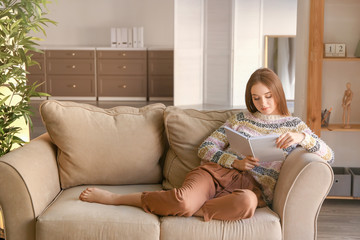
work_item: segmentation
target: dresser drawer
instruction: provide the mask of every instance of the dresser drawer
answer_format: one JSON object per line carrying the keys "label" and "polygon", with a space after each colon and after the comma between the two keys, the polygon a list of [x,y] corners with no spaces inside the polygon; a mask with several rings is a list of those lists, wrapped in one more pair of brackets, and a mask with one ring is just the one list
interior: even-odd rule
{"label": "dresser drawer", "polygon": [[147,69],[146,62],[145,60],[111,60],[103,59],[98,61],[98,74],[101,75],[143,75],[147,73]]}
{"label": "dresser drawer", "polygon": [[95,96],[95,80],[94,76],[77,76],[68,75],[64,76],[48,76],[47,83],[48,89],[48,93],[54,96]]}
{"label": "dresser drawer", "polygon": [[173,64],[172,60],[164,59],[149,59],[149,74],[160,75],[173,75]]}
{"label": "dresser drawer", "polygon": [[27,55],[30,55],[28,54],[32,55],[31,58],[35,60],[39,59],[43,59],[44,57],[44,53],[35,52],[33,51],[29,51]]}
{"label": "dresser drawer", "polygon": [[149,97],[173,97],[173,77],[171,76],[150,76],[149,79]]}
{"label": "dresser drawer", "polygon": [[27,75],[28,83],[30,85],[34,84],[36,81],[36,85],[37,84],[43,83],[36,89],[36,91],[41,92],[46,92],[45,83],[44,84],[45,79],[44,75],[35,75],[31,74],[33,75]]}
{"label": "dresser drawer", "polygon": [[57,58],[76,59],[83,59],[87,58],[91,59],[94,58],[94,50],[47,50],[46,53],[46,57],[49,58]]}
{"label": "dresser drawer", "polygon": [[98,95],[101,96],[125,97],[146,97],[147,93],[146,92],[147,87],[146,84],[146,77],[130,76],[126,77],[116,76],[104,76],[98,78]]}
{"label": "dresser drawer", "polygon": [[39,63],[39,65],[37,64],[33,65],[28,67],[27,70],[30,74],[41,74],[45,73],[45,68],[44,61],[45,63],[44,59],[32,59]]}
{"label": "dresser drawer", "polygon": [[50,74],[94,74],[94,61],[92,60],[82,60],[74,59],[70,60],[56,59],[49,59],[47,63],[47,73]]}
{"label": "dresser drawer", "polygon": [[150,50],[152,51],[148,51],[148,58],[164,58],[173,59],[173,51],[162,51]]}
{"label": "dresser drawer", "polygon": [[102,59],[131,59],[136,58],[143,59],[145,60],[147,56],[147,52],[145,51],[97,51],[97,58]]}

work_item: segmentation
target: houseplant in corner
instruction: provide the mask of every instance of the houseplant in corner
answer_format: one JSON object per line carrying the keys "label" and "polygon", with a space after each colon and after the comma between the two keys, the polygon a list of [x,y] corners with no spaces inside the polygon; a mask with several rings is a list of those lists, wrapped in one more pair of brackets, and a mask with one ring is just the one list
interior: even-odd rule
{"label": "houseplant in corner", "polygon": [[34,42],[42,39],[33,37],[29,34],[41,31],[45,35],[44,27],[49,23],[55,24],[55,22],[49,19],[44,17],[47,4],[51,2],[44,0],[0,0],[0,97],[0,156],[5,154],[15,147],[26,143],[17,134],[23,129],[13,124],[21,118],[32,127],[31,119],[30,98],[36,96],[45,96],[48,94],[37,92],[37,87],[42,83],[29,84],[26,77],[27,71],[27,67],[38,63],[31,59],[32,56],[31,51],[40,52],[37,48],[38,44]]}

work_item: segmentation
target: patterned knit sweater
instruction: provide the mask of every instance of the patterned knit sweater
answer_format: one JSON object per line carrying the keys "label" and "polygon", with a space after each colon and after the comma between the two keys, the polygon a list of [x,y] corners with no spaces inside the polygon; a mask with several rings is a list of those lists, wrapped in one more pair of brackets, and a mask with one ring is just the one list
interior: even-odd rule
{"label": "patterned knit sweater", "polygon": [[[232,151],[225,134],[224,126],[227,126],[239,132],[247,137],[271,134],[276,134],[280,135],[287,132],[296,132],[305,134],[304,140],[299,144],[295,144],[283,150],[286,156],[299,145],[310,152],[315,153],[329,163],[334,162],[334,153],[319,137],[314,134],[302,120],[296,117],[275,115],[264,115],[258,112],[254,113],[245,112],[241,112],[231,117],[218,129],[211,134],[199,147],[198,156],[202,159],[202,163],[210,161],[215,162],[226,168],[231,168],[232,164],[235,159],[242,159],[246,156],[242,155],[238,156]],[[261,185],[264,199],[269,205],[272,203],[275,186],[283,161],[263,162],[262,163],[260,158],[260,164],[249,171],[257,182]]]}

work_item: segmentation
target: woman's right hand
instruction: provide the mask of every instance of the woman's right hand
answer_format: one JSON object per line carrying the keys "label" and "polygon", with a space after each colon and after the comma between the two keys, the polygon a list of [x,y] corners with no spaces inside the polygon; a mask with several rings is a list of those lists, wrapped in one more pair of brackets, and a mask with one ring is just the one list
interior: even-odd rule
{"label": "woman's right hand", "polygon": [[234,160],[233,164],[232,162],[232,167],[238,170],[243,171],[250,170],[254,168],[255,166],[259,166],[259,159],[255,158],[251,156],[247,156],[247,157],[241,160]]}

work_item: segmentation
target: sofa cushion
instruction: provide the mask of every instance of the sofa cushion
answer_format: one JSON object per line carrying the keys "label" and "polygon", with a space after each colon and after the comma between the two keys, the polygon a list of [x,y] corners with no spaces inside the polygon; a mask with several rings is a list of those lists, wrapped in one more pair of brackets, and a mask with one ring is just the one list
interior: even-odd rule
{"label": "sofa cushion", "polygon": [[189,218],[168,216],[161,218],[161,235],[162,239],[183,240],[183,239],[192,240],[206,240],[229,239],[234,239],[257,240],[261,239],[272,240],[281,240],[282,238],[280,219],[274,212],[267,207],[263,208],[258,208],[252,218],[234,221],[225,221],[213,220],[205,223],[202,218],[194,217]]}
{"label": "sofa cushion", "polygon": [[[159,219],[156,215],[145,213],[142,209],[128,206],[117,206],[83,202],[78,199],[79,194],[88,186],[80,186],[64,190],[56,200],[43,214],[38,217],[36,224],[36,240],[61,240],[65,239],[70,240],[79,240],[96,239],[117,240],[119,239],[126,240],[140,239],[155,240],[160,240],[160,223]],[[150,191],[161,190],[161,184],[156,184],[152,185],[135,185],[113,186],[98,186],[98,187],[115,193],[124,194],[135,192]]]}
{"label": "sofa cushion", "polygon": [[181,109],[177,107],[167,107],[164,114],[165,127],[169,144],[169,149],[165,160],[164,171],[163,188],[168,189],[181,186],[188,172],[200,164],[200,158],[197,156],[198,148],[205,138],[206,138],[219,127],[231,116],[240,110],[210,111],[200,111],[192,109]]}
{"label": "sofa cushion", "polygon": [[149,183],[159,183],[162,179],[161,168],[159,161],[164,151],[165,145],[165,134],[163,120],[163,113],[165,108],[164,104],[154,104],[139,108],[121,106],[108,109],[99,108],[91,105],[71,102],[62,102],[51,100],[43,103],[40,107],[40,111],[43,121],[52,140],[58,148],[58,160],[61,188],[67,188],[73,186],[85,184],[126,184]]}

